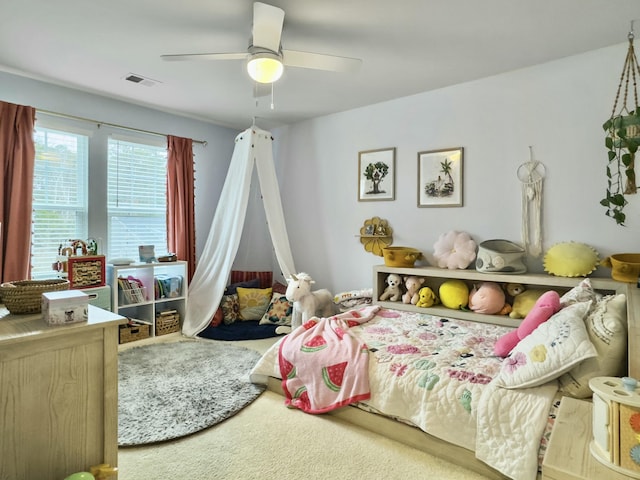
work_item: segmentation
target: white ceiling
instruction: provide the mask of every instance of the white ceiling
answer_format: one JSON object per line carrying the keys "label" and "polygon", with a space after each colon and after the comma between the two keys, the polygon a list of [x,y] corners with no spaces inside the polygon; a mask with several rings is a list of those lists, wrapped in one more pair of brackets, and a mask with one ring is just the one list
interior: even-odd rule
{"label": "white ceiling", "polygon": [[[270,96],[254,99],[253,88],[242,61],[217,61],[167,62],[160,59],[160,54],[246,51],[251,34],[252,0],[0,0],[0,70],[22,75],[243,130],[255,118],[264,129],[422,92],[625,42],[633,19],[640,37],[640,1],[631,0],[262,0],[285,10],[282,48],[360,58],[364,62],[358,73],[338,73],[289,67],[274,87],[274,110],[270,109]],[[130,72],[160,82],[149,87],[123,80]]]}

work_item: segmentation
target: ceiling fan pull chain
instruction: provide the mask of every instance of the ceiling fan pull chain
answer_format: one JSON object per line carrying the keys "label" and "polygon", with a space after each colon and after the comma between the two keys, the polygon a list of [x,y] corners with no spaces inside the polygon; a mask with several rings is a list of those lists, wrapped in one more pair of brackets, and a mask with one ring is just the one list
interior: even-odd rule
{"label": "ceiling fan pull chain", "polygon": [[271,103],[270,107],[272,111],[273,110],[275,109],[274,104],[274,83],[271,83]]}

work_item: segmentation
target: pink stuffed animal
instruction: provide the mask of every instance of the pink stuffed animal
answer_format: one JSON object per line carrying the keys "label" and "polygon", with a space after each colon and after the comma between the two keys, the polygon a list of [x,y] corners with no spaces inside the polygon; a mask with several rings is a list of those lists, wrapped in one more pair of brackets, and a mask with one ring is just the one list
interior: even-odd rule
{"label": "pink stuffed animal", "polygon": [[469,295],[469,301],[468,305],[470,309],[476,313],[485,314],[496,314],[502,311],[505,306],[505,294],[502,288],[495,282],[483,282],[478,286],[474,285]]}
{"label": "pink stuffed animal", "polygon": [[555,291],[548,291],[541,295],[525,318],[520,324],[517,329],[513,330],[499,338],[494,347],[494,354],[501,357],[507,357],[511,351],[518,343],[532,332],[541,324],[545,322],[560,310],[560,295]]}
{"label": "pink stuffed animal", "polygon": [[411,304],[416,305],[419,299],[419,291],[422,285],[425,281],[425,279],[420,277],[414,276],[405,276],[404,279],[406,291],[403,295],[402,298],[403,303],[407,304]]}

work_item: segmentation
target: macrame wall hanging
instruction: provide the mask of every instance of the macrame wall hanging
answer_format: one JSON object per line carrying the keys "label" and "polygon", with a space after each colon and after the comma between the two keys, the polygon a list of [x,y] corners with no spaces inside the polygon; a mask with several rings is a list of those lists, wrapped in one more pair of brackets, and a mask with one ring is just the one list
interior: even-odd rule
{"label": "macrame wall hanging", "polygon": [[542,231],[541,216],[543,185],[543,181],[545,174],[545,166],[540,162],[533,159],[532,147],[529,147],[530,151],[530,160],[520,165],[517,170],[517,176],[521,183],[522,197],[522,239],[525,250],[530,255],[537,257],[542,253]]}
{"label": "macrame wall hanging", "polygon": [[[633,20],[628,37],[629,45],[610,118],[603,124],[603,128],[607,133],[605,144],[608,150],[608,162],[606,171],[607,181],[606,197],[599,202],[606,208],[606,215],[613,218],[618,225],[623,225],[627,217],[623,211],[628,202],[626,196],[636,194],[637,188],[635,169],[635,156],[640,143],[640,112],[636,80],[640,75],[640,70],[634,49]],[[632,83],[633,104],[629,94],[629,83]]]}

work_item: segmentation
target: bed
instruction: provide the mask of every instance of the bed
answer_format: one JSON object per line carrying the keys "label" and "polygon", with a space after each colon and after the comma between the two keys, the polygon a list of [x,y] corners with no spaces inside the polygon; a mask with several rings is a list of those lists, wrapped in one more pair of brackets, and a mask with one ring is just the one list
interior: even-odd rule
{"label": "bed", "polygon": [[[604,279],[564,279],[542,275],[509,276],[508,280],[557,290],[565,300],[561,311],[518,345],[509,358],[503,360],[493,354],[493,346],[498,339],[518,326],[519,322],[502,317],[436,308],[423,309],[395,302],[379,302],[342,313],[330,319],[318,319],[314,325],[295,330],[268,350],[250,374],[253,382],[265,384],[285,397],[285,404],[313,413],[327,412],[491,477],[527,480],[536,478],[562,394],[583,397],[589,376],[609,374],[601,369],[618,367],[617,373],[636,375],[635,358],[629,354],[629,367],[620,369],[627,357],[627,344],[636,346],[637,327],[625,324],[635,310],[637,291],[635,286]],[[453,275],[471,282],[488,279],[487,275],[472,271],[448,271],[426,268],[397,272],[401,274],[422,274],[434,288]],[[287,376],[293,365],[303,369],[311,362],[294,357],[297,351],[306,350],[307,359],[321,345],[320,336],[327,341],[317,374],[309,373],[299,381],[305,384],[304,389]],[[362,351],[363,344],[369,362],[366,368],[367,386],[348,379],[363,373],[354,366],[352,376],[345,359]],[[592,337],[603,333],[594,331],[594,323],[603,325],[604,320],[624,326],[599,345]],[[377,267],[374,271],[374,298],[378,298],[386,273],[403,269]],[[321,383],[348,391],[344,398],[319,395]],[[546,345],[545,362],[521,361],[539,345]],[[351,343],[348,353],[334,350],[346,337]],[[306,389],[310,398],[299,394]]]}

